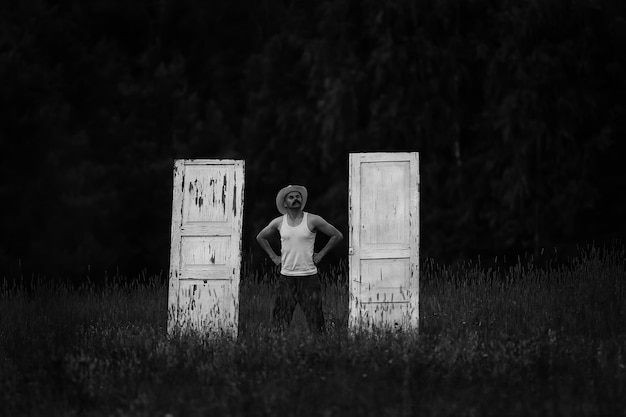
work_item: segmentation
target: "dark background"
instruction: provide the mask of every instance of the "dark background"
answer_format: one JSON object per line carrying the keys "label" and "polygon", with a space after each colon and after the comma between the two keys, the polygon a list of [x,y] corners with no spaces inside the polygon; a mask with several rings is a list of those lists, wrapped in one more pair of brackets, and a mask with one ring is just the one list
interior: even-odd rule
{"label": "dark background", "polygon": [[[567,253],[578,245],[601,244],[625,237],[624,168],[626,23],[625,2],[580,0],[357,1],[221,0],[66,0],[0,2],[0,200],[3,210],[0,226],[1,275],[83,276],[168,274],[173,162],[175,158],[234,158],[246,160],[244,249],[257,265],[263,256],[253,239],[259,229],[277,215],[273,200],[278,189],[291,182],[309,187],[308,210],[322,215],[347,235],[347,153],[359,151],[420,151],[421,172],[421,255],[443,262],[516,253]],[[346,241],[334,257],[345,256]]]}

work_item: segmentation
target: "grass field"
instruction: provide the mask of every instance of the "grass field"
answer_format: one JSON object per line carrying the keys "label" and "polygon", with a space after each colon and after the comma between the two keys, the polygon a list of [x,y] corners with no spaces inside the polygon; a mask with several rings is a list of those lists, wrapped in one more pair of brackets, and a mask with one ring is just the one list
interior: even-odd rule
{"label": "grass field", "polygon": [[87,416],[407,416],[626,416],[626,263],[623,249],[590,250],[567,264],[539,270],[519,264],[510,268],[489,268],[472,263],[450,269],[426,261],[421,270],[420,311],[420,333],[351,333],[346,331],[348,300],[345,265],[326,267],[323,274],[325,285],[325,312],[330,330],[326,336],[309,335],[299,309],[289,331],[281,335],[268,327],[273,288],[260,273],[246,273],[241,288],[240,336],[237,340],[189,335],[170,339],[166,334],[167,286],[163,279],[127,282],[117,279],[101,287],[87,283],[80,288],[55,283],[14,285],[6,283],[0,289],[0,416]]}

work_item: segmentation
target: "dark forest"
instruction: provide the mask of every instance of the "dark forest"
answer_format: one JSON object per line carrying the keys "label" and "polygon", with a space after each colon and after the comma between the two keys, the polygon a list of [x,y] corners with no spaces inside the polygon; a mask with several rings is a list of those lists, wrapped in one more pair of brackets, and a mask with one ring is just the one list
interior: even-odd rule
{"label": "dark forest", "polygon": [[169,258],[173,163],[175,158],[233,158],[246,160],[244,251],[258,261],[264,256],[254,242],[255,233],[277,215],[273,199],[281,186],[300,183],[309,187],[308,209],[347,231],[348,153],[371,151],[418,151],[420,155],[420,256],[448,263],[471,258],[523,254],[566,254],[578,246],[610,243],[626,237],[625,168],[626,96],[626,3],[619,1],[566,0],[376,1],[142,0],[24,0],[0,3],[0,200],[3,210],[0,227],[0,263],[3,276],[29,275],[58,276],[166,274]]}

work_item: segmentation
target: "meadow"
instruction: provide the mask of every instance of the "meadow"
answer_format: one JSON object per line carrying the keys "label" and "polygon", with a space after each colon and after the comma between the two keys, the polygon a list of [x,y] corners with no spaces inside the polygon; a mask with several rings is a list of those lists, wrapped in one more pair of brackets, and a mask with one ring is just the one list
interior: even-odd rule
{"label": "meadow", "polygon": [[327,335],[309,334],[299,308],[289,331],[280,334],[269,326],[273,286],[270,271],[246,271],[241,284],[239,338],[192,335],[166,336],[167,283],[163,277],[133,279],[113,278],[102,286],[87,281],[78,287],[58,282],[5,282],[0,288],[0,416],[15,416],[419,416],[626,416],[626,262],[623,248],[589,249],[567,262],[539,267],[521,261],[508,267],[470,262],[452,267],[424,260],[420,275],[420,332],[377,331],[372,333],[346,330],[348,300],[345,264],[323,267]]}

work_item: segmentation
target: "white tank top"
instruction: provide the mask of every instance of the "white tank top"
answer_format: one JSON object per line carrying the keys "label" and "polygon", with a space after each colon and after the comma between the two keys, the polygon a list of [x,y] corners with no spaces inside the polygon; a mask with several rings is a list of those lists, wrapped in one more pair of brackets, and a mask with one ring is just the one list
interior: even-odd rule
{"label": "white tank top", "polygon": [[302,220],[299,225],[293,227],[288,224],[287,214],[284,215],[279,232],[281,237],[281,274],[288,276],[309,276],[317,273],[317,268],[313,261],[314,245],[316,234],[309,230],[307,221],[308,213],[304,212]]}

